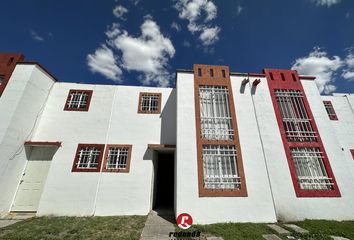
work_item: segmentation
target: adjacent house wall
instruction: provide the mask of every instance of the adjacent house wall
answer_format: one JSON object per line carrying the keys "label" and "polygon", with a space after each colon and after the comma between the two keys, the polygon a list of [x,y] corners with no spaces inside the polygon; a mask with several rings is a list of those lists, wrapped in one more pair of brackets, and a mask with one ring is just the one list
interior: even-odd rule
{"label": "adjacent house wall", "polygon": [[8,212],[10,208],[25,166],[27,158],[23,143],[30,138],[34,132],[37,123],[41,116],[43,108],[46,102],[47,98],[54,83],[53,79],[37,65],[33,64],[17,64],[17,65],[8,82],[5,90],[0,99],[0,110],[1,114],[0,121],[0,184],[0,212]]}
{"label": "adjacent house wall", "polygon": [[276,209],[277,219],[283,221],[293,221],[306,219],[335,219],[340,220],[353,219],[354,209],[352,202],[354,201],[353,180],[350,174],[338,141],[335,136],[335,133],[329,121],[317,88],[313,80],[301,80],[302,84],[313,114],[322,140],[342,197],[296,197],[294,188],[278,125],[266,79],[261,79],[261,83],[257,87],[256,93],[254,94],[255,106],[261,134],[267,162]]}
{"label": "adjacent house wall", "polygon": [[[169,142],[161,142],[161,124],[167,124],[163,122],[163,113],[173,111],[175,104],[173,100],[169,105],[170,109],[165,109],[165,105],[169,101],[172,89],[166,88],[155,88],[97,85],[74,84],[70,83],[57,83],[54,88],[47,104],[37,132],[32,140],[62,141],[62,147],[58,149],[53,159],[38,210],[38,215],[54,214],[62,215],[145,215],[151,210],[151,187],[153,166],[152,162],[153,156],[152,151],[147,149],[147,145],[164,143],[175,144],[173,132],[163,138]],[[71,172],[78,143],[103,144],[132,144],[132,151],[130,169],[129,173],[101,172]],[[88,112],[72,111],[63,111],[65,102],[70,89],[82,89],[93,90],[93,94]],[[138,108],[139,92],[157,92],[162,93],[162,109],[161,114],[138,114]]]}

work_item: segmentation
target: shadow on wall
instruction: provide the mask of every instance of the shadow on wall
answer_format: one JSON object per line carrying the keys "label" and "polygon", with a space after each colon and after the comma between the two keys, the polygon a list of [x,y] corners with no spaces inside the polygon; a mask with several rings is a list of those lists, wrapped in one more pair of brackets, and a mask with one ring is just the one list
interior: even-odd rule
{"label": "shadow on wall", "polygon": [[176,144],[176,89],[173,89],[170,94],[164,107],[162,110],[160,117],[161,119],[161,126],[160,143],[163,144]]}

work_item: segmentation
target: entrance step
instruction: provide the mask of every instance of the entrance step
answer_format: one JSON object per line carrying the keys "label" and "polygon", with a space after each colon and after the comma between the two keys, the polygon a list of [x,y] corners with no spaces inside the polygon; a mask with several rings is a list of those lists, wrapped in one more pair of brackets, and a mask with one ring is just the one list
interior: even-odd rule
{"label": "entrance step", "polygon": [[160,210],[162,211],[151,211],[148,216],[145,226],[142,232],[140,240],[151,240],[170,239],[169,237],[169,233],[175,231],[174,222],[174,216],[172,211],[164,210]]}
{"label": "entrance step", "polygon": [[8,220],[23,220],[35,217],[36,215],[36,213],[32,213],[32,212],[30,213],[18,212],[11,212],[5,215],[1,216],[1,219]]}
{"label": "entrance step", "polygon": [[294,224],[284,224],[284,226],[289,228],[293,230],[298,233],[302,234],[306,234],[310,232],[309,231],[298,226]]}
{"label": "entrance step", "polygon": [[283,228],[276,224],[268,224],[266,225],[275,231],[279,234],[282,235],[287,235],[291,233],[287,230]]}
{"label": "entrance step", "polygon": [[282,239],[277,236],[278,235],[272,234],[266,234],[261,236],[263,237],[263,238],[267,240],[280,240]]}

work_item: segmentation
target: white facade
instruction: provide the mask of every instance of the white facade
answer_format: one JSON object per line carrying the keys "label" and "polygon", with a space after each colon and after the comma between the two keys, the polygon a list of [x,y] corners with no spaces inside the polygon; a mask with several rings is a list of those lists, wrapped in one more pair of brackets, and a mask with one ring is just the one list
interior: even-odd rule
{"label": "white facade", "polygon": [[[289,221],[307,219],[323,219],[354,220],[354,162],[350,150],[354,148],[354,97],[350,94],[335,94],[331,96],[320,96],[314,81],[302,77],[301,84],[308,101],[341,195],[334,197],[300,197],[296,195],[266,76],[231,73],[230,79],[240,147],[242,155],[247,196],[200,196],[198,188],[197,126],[195,102],[195,76],[193,71],[177,71],[175,88],[166,88],[79,84],[58,82],[37,64],[17,63],[0,101],[0,118],[0,214],[24,208],[18,205],[20,193],[25,190],[21,185],[31,160],[41,160],[50,166],[43,178],[43,186],[36,192],[40,199],[27,211],[36,211],[38,215],[102,216],[115,215],[146,215],[154,207],[158,197],[156,193],[158,174],[158,157],[165,152],[174,152],[174,183],[166,187],[174,189],[174,211],[176,215],[186,212],[192,215],[195,223],[203,224],[221,222],[262,222]],[[78,144],[104,144],[106,151],[108,144],[132,145],[129,172],[78,172],[73,170]],[[93,90],[88,111],[64,111],[70,90]],[[139,113],[140,93],[160,93],[161,112],[153,114]],[[330,120],[322,101],[331,101],[339,120]]]}

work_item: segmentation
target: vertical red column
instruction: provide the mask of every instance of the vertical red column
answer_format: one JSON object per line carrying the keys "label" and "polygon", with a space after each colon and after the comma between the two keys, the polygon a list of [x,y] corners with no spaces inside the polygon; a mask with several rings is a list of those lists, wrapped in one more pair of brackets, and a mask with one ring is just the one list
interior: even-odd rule
{"label": "vertical red column", "polygon": [[[340,197],[341,195],[333,173],[314,118],[297,72],[292,70],[264,69],[266,76],[272,101],[283,143],[295,191],[297,197]],[[311,161],[318,163],[317,169],[313,166]]]}
{"label": "vertical red column", "polygon": [[24,60],[24,56],[21,54],[3,53],[5,54],[0,54],[0,97],[2,95],[14,70],[17,62],[23,61]]}

